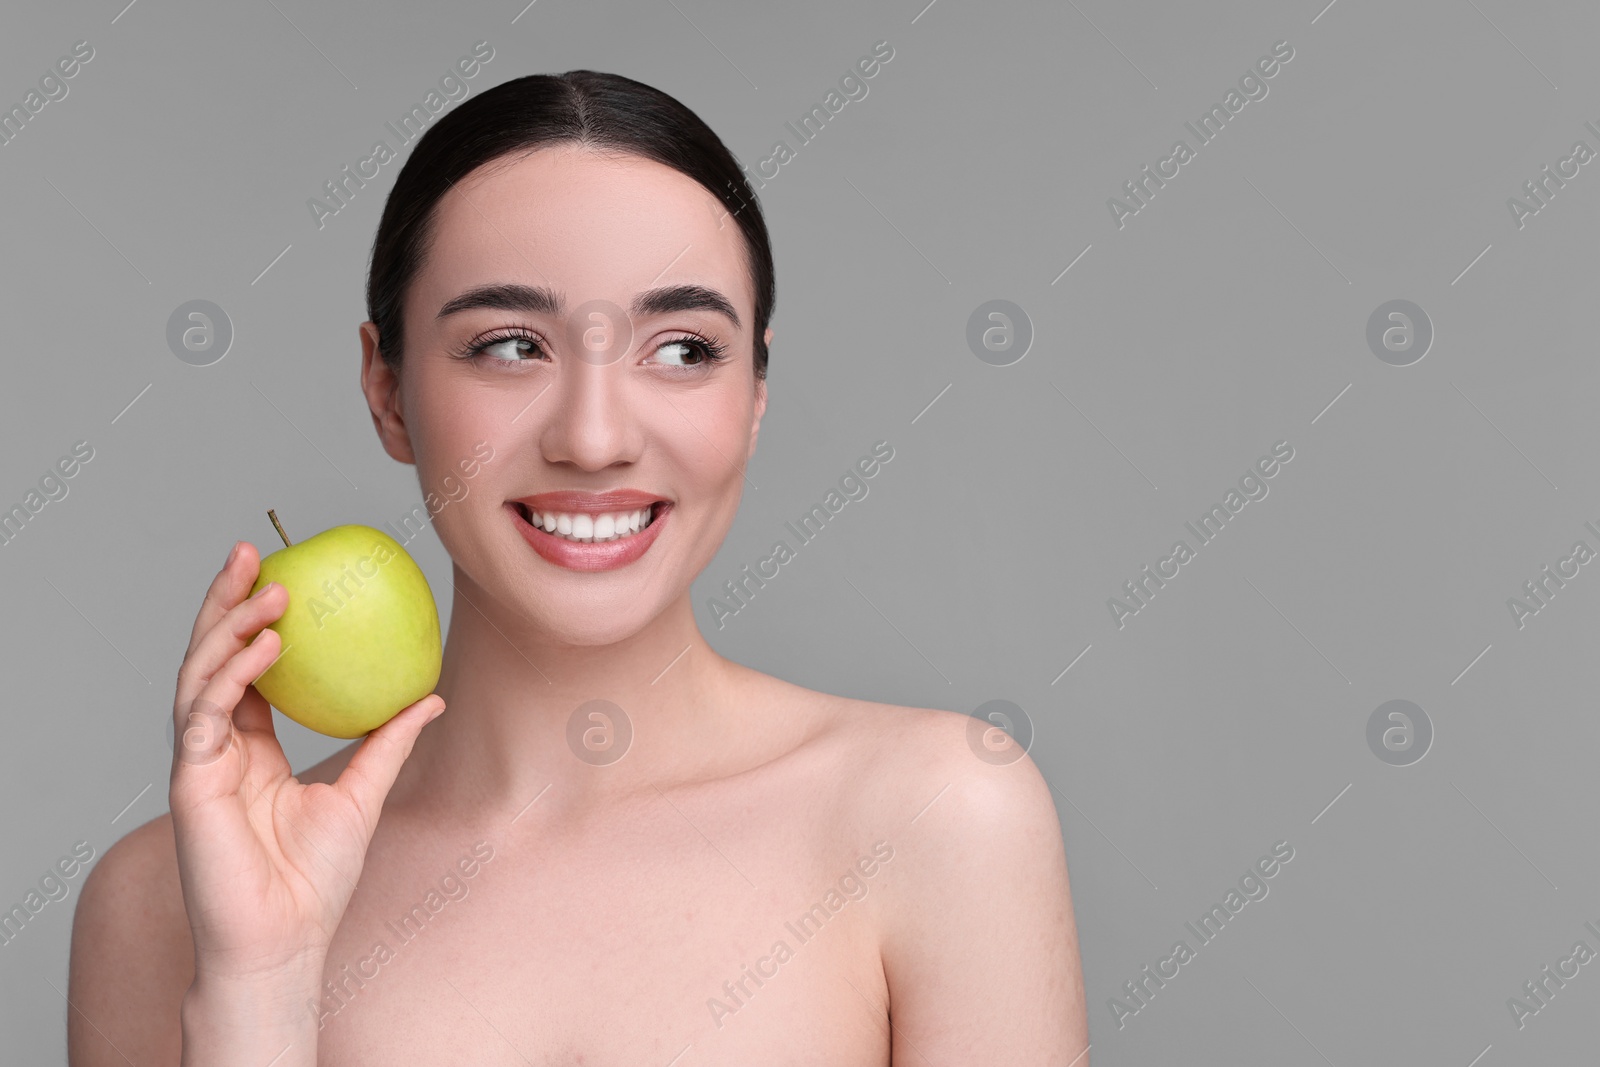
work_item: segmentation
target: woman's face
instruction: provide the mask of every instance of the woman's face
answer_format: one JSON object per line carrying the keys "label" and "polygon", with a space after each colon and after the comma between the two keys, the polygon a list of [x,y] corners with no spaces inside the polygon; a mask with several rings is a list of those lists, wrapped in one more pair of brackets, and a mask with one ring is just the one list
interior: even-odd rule
{"label": "woman's face", "polygon": [[398,384],[375,355],[375,326],[363,324],[363,383],[387,450],[396,459],[417,464],[422,489],[435,497],[434,528],[466,581],[557,640],[581,646],[614,642],[635,633],[679,598],[715,554],[734,517],[765,404],[765,388],[753,374],[753,294],[740,230],[715,198],[694,180],[655,162],[561,145],[491,162],[458,183],[435,208],[432,245],[405,298],[405,350]]}

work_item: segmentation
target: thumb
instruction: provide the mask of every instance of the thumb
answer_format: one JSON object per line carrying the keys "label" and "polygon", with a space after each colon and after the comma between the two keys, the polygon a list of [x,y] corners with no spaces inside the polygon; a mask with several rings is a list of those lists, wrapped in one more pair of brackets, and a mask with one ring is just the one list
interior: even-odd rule
{"label": "thumb", "polygon": [[422,729],[446,709],[443,699],[436,694],[431,694],[402,711],[366,736],[335,784],[348,795],[362,813],[369,835],[376,827],[379,813],[404,761],[408,758]]}

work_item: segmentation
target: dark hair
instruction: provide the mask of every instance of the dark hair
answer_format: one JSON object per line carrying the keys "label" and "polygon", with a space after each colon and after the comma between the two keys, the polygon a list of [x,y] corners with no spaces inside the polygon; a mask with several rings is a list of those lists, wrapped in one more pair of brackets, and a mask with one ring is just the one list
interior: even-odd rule
{"label": "dark hair", "polygon": [[504,156],[562,143],[573,143],[640,156],[682,172],[712,193],[736,221],[743,235],[754,294],[754,368],[757,379],[765,378],[768,354],[764,336],[775,302],[774,267],[767,228],[753,191],[735,159],[715,133],[690,109],[663,91],[620,75],[576,69],[559,75],[528,75],[502,83],[465,102],[431,126],[417,142],[387,198],[372,248],[367,289],[368,318],[377,326],[381,356],[394,370],[400,367],[404,348],[403,305],[406,293],[431,245],[431,225],[436,205],[454,184],[482,165]]}

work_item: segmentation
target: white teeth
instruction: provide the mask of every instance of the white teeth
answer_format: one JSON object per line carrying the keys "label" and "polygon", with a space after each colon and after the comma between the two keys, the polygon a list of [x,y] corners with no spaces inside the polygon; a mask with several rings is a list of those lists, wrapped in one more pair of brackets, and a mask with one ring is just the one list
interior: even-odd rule
{"label": "white teeth", "polygon": [[650,523],[653,506],[630,511],[598,515],[586,513],[544,513],[528,510],[530,524],[568,540],[590,543],[608,542],[633,535]]}

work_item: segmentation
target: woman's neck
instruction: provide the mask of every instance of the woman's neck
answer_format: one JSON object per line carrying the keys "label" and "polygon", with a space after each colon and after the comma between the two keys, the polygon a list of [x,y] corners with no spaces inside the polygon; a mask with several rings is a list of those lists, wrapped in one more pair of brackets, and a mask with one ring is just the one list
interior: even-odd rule
{"label": "woman's neck", "polygon": [[716,775],[758,757],[759,735],[746,711],[753,673],[717,655],[701,635],[687,593],[626,641],[600,646],[570,646],[533,633],[518,619],[505,617],[492,599],[458,572],[438,691],[448,708],[420,737],[390,796],[395,807],[416,803],[457,808],[460,817],[512,813],[548,790],[562,808],[587,808],[655,788]]}

